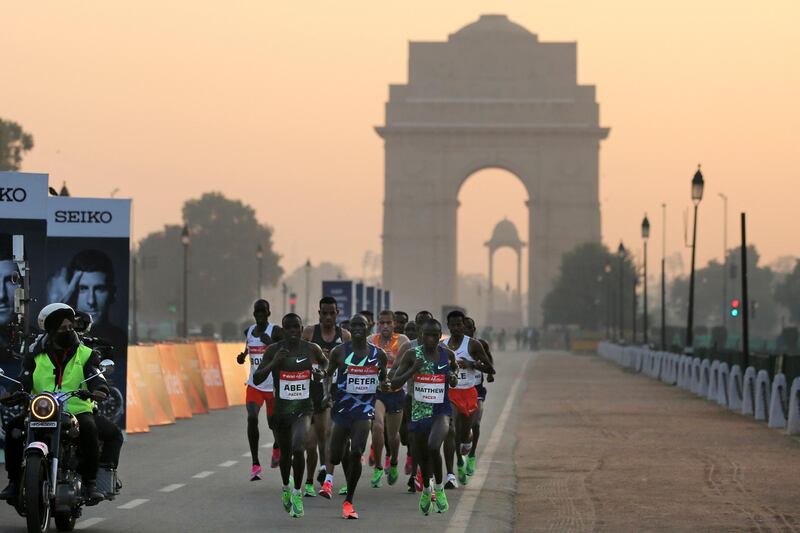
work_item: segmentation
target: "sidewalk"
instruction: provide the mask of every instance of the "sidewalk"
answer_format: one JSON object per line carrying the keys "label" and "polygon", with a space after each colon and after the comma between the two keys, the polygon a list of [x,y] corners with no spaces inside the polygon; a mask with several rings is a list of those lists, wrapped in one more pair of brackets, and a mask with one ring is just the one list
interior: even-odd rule
{"label": "sidewalk", "polygon": [[528,368],[528,383],[517,427],[518,444],[515,453],[517,486],[515,530],[529,531],[800,531],[800,441],[686,392],[638,374],[631,374],[595,356],[543,353]]}

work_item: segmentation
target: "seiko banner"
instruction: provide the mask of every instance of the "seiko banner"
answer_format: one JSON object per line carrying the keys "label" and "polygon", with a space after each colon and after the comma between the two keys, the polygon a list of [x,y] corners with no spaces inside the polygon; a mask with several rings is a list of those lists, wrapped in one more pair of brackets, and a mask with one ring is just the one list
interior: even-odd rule
{"label": "seiko banner", "polygon": [[[21,362],[18,354],[22,345],[23,328],[15,311],[15,293],[25,285],[20,267],[22,263],[15,260],[15,253],[22,253],[27,264],[29,293],[25,297],[32,299],[28,314],[31,332],[36,332],[36,316],[45,302],[46,265],[45,261],[46,213],[48,190],[48,175],[42,174],[0,172],[0,366],[8,376],[15,378],[20,374]],[[0,407],[0,426],[4,425],[20,409]],[[16,390],[16,384],[0,378],[0,392]],[[0,427],[0,445],[5,438]],[[19,236],[15,247],[14,236]]]}
{"label": "seiko banner", "polygon": [[348,320],[357,312],[354,307],[356,299],[355,288],[356,284],[352,281],[347,281],[337,280],[335,281],[322,281],[322,292],[323,296],[333,296],[337,301],[339,312],[338,321]]}
{"label": "seiko banner", "polygon": [[114,372],[110,377],[112,396],[100,405],[102,413],[122,427],[125,420],[124,414],[126,391],[128,328],[128,298],[130,254],[130,224],[131,200],[120,199],[77,198],[56,196],[47,199],[47,302],[63,302],[91,316],[92,324],[85,343],[97,348],[116,363]]}

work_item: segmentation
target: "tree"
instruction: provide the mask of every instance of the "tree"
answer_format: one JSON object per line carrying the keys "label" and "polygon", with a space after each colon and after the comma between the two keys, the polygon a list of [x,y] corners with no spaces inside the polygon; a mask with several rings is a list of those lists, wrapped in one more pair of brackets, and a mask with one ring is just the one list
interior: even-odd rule
{"label": "tree", "polygon": [[[275,285],[284,271],[278,264],[280,257],[273,251],[272,228],[258,223],[253,208],[238,201],[226,199],[221,193],[207,193],[198,199],[188,200],[183,206],[183,218],[190,231],[188,270],[189,326],[210,323],[220,324],[225,321],[239,322],[251,309],[252,302],[257,296],[258,262],[256,258],[257,245],[261,244],[263,252],[262,281],[266,287]],[[138,254],[140,269],[140,306],[143,321],[177,322],[181,316],[183,263],[183,250],[180,238],[182,227],[178,225],[168,225],[161,231],[150,234],[140,241]]]}
{"label": "tree", "polygon": [[[546,296],[543,305],[545,324],[575,324],[584,329],[599,330],[606,326],[606,322],[610,317],[611,325],[618,323],[619,277],[620,260],[617,255],[610,252],[604,245],[597,243],[588,243],[581,245],[563,255],[559,274],[550,293]],[[629,329],[632,324],[632,288],[634,267],[629,253],[623,260],[623,293],[622,308],[626,325]]]}
{"label": "tree", "polygon": [[0,171],[15,171],[19,170],[24,154],[33,148],[34,143],[32,135],[25,132],[20,125],[12,121],[5,121],[0,118]]}
{"label": "tree", "polygon": [[775,300],[789,310],[792,322],[800,323],[800,261],[796,261],[794,268],[786,277],[782,282],[776,285],[774,293]]}

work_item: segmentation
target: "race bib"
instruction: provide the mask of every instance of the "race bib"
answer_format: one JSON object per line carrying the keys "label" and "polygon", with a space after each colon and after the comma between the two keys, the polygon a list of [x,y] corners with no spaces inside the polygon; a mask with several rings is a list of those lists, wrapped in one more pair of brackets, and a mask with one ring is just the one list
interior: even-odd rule
{"label": "race bib", "polygon": [[280,379],[280,386],[279,397],[284,400],[303,400],[309,398],[310,382],[311,370],[304,370],[302,371],[281,371],[279,375]]}
{"label": "race bib", "polygon": [[445,384],[446,376],[442,374],[416,374],[414,382],[414,399],[420,402],[434,404],[440,404],[444,402],[445,396]]}
{"label": "race bib", "polygon": [[375,366],[356,366],[348,365],[347,371],[346,392],[353,394],[374,394],[377,392],[379,367]]}
{"label": "race bib", "polygon": [[459,367],[457,371],[457,383],[455,388],[460,389],[467,389],[475,386],[475,371],[472,369],[461,368]]}

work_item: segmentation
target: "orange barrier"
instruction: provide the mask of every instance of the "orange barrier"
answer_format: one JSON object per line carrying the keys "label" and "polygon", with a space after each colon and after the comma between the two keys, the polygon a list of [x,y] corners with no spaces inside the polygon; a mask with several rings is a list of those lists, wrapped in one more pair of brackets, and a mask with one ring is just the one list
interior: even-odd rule
{"label": "orange barrier", "polygon": [[212,342],[199,342],[195,344],[197,354],[208,406],[209,409],[223,409],[228,407],[228,401],[222,375],[219,356],[216,343]]}
{"label": "orange barrier", "polygon": [[163,377],[170,403],[176,419],[192,417],[192,411],[183,382],[183,373],[175,345],[171,344],[158,344],[157,349]]}
{"label": "orange barrier", "polygon": [[137,383],[142,380],[141,372],[138,367],[138,361],[136,357],[132,357],[132,351],[128,350],[126,406],[126,431],[129,433],[136,433],[149,432],[149,426],[147,422],[147,417],[145,413],[145,407],[140,396]]}
{"label": "orange barrier", "polygon": [[208,414],[208,405],[197,353],[194,344],[176,344],[174,347],[180,363],[182,371],[181,373],[184,389],[187,393],[191,409],[193,414]]}
{"label": "orange barrier", "polygon": [[147,424],[151,426],[175,423],[175,417],[162,373],[159,353],[155,345],[147,346],[130,346],[128,350],[128,360],[129,368],[133,368],[134,377],[143,406]]}
{"label": "orange barrier", "polygon": [[218,356],[229,406],[245,404],[245,395],[246,391],[245,384],[249,376],[249,361],[245,361],[244,365],[239,365],[236,360],[236,356],[241,352],[244,346],[243,342],[236,343],[217,343]]}

